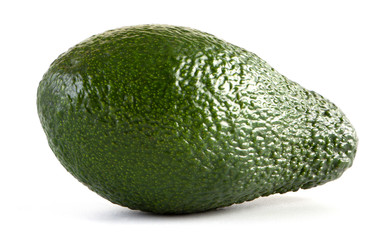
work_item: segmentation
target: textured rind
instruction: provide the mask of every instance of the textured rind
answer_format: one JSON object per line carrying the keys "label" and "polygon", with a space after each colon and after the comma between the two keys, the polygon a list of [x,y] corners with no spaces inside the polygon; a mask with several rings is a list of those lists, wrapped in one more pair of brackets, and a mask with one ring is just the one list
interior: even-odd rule
{"label": "textured rind", "polygon": [[203,211],[242,202],[264,196],[317,186],[338,178],[351,165],[356,153],[357,139],[355,131],[343,113],[331,102],[314,92],[307,90],[283,76],[256,55],[208,34],[189,28],[161,25],[142,25],[111,30],[87,39],[61,55],[51,65],[39,85],[37,103],[39,116],[51,148],[64,167],[81,182],[100,195],[114,203],[134,209],[159,213],[187,213]]}

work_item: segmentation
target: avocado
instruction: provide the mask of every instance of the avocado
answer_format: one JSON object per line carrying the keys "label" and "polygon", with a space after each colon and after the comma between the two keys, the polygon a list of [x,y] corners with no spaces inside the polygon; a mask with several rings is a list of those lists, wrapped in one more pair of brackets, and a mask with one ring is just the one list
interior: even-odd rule
{"label": "avocado", "polygon": [[140,25],[110,30],[91,37],[69,49],[53,62],[39,84],[37,95],[38,114],[50,147],[65,169],[90,189],[113,203],[139,210],[161,214],[178,214],[198,212],[219,208],[273,194],[311,188],[339,178],[352,164],[356,153],[358,140],[355,130],[344,114],[335,104],[313,91],[309,91],[282,75],[255,54],[201,31],[185,27],[165,25]]}

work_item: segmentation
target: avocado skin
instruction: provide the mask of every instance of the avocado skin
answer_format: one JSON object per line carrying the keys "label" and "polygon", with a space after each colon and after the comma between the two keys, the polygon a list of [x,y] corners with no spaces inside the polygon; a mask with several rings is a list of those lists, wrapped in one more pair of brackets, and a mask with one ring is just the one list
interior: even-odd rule
{"label": "avocado skin", "polygon": [[338,178],[351,166],[356,153],[358,139],[353,127],[340,109],[331,102],[315,92],[307,90],[279,73],[256,55],[204,32],[189,28],[165,25],[140,25],[112,30],[93,36],[71,48],[52,63],[39,85],[37,97],[38,114],[50,147],[63,166],[76,178],[96,193],[114,203],[134,209],[162,214],[177,214],[199,212],[240,203],[264,196],[314,187]]}

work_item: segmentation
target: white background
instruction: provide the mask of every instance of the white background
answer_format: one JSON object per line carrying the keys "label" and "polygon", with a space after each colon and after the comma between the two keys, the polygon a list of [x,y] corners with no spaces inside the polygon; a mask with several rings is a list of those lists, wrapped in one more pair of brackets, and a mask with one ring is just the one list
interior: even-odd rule
{"label": "white background", "polygon": [[[387,60],[387,7],[383,1],[245,1],[241,0],[231,1],[167,1],[34,1],[1,1],[0,6],[0,97],[1,111],[0,138],[0,188],[0,239],[133,239],[153,237],[159,239],[198,239],[202,238],[223,239],[268,239],[334,239],[355,237],[371,239],[386,239],[386,213],[387,136],[386,125]],[[148,23],[160,23],[187,26],[208,32],[257,54],[284,75],[309,89],[314,90],[331,100],[341,108],[355,127],[360,139],[357,156],[352,167],[340,179],[317,188],[263,198],[211,212],[180,216],[160,216],[134,211],[112,204],[86,188],[65,171],[49,148],[38,118],[36,107],[36,91],[40,80],[52,61],[61,53],[80,41],[94,34],[117,27]]]}

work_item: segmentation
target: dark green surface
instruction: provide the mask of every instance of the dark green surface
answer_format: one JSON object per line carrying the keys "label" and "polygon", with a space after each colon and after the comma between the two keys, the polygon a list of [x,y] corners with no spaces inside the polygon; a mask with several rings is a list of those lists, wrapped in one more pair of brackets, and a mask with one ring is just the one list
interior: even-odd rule
{"label": "dark green surface", "polygon": [[58,57],[52,64],[39,85],[37,103],[39,116],[50,146],[64,167],[75,177],[95,192],[114,203],[136,209],[158,213],[186,213],[203,211],[246,201],[262,196],[313,187],[338,178],[352,163],[356,152],[357,140],[355,130],[341,111],[331,102],[314,92],[307,90],[283,76],[254,54],[203,32],[187,28],[161,25],[144,25],[117,29],[93,36],[70,49]]}

